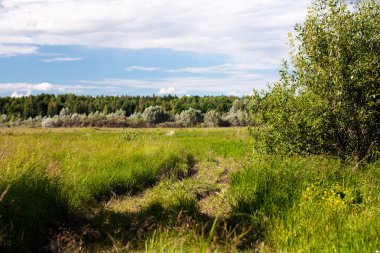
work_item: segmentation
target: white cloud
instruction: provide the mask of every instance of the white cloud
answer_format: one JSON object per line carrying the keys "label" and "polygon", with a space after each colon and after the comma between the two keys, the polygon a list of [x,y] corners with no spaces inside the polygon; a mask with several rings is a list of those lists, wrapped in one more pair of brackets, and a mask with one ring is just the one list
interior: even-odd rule
{"label": "white cloud", "polygon": [[59,85],[53,85],[49,83],[45,82],[41,83],[0,83],[0,92],[3,93],[11,93],[12,91],[11,97],[18,97],[27,96],[31,95],[33,91],[51,91],[61,86]]}
{"label": "white cloud", "polygon": [[19,55],[26,54],[33,54],[37,53],[38,49],[39,48],[35,46],[23,45],[19,45],[5,44],[1,44],[1,40],[0,42],[0,56],[6,56],[6,57]]}
{"label": "white cloud", "polygon": [[[53,93],[65,93],[69,92],[72,93],[95,94],[100,94],[104,93],[104,86],[99,86],[87,84],[84,85],[80,84],[76,85],[64,84],[53,84],[46,82],[41,83],[0,83],[0,94],[5,95],[12,94],[9,96],[16,97],[29,96],[35,91]],[[111,89],[113,87],[107,87]]]}
{"label": "white cloud", "polygon": [[286,55],[285,39],[287,32],[291,31],[294,24],[302,20],[306,13],[306,7],[311,0],[263,0],[210,0],[206,1],[196,0],[164,0],[150,1],[130,0],[126,1],[118,0],[41,0],[37,1],[29,0],[2,0],[0,11],[0,43],[5,43],[43,45],[85,45],[95,47],[109,47],[138,49],[145,48],[166,48],[176,50],[186,50],[227,55],[236,62],[243,63],[259,64],[265,67],[277,66],[281,58]]}
{"label": "white cloud", "polygon": [[128,67],[124,70],[129,71],[156,71],[161,69],[155,67],[151,67],[135,66],[130,66]]}
{"label": "white cloud", "polygon": [[41,60],[41,61],[46,63],[57,62],[66,62],[79,61],[83,59],[78,57],[73,58],[75,57],[53,57],[55,58],[50,58]]}
{"label": "white cloud", "polygon": [[[26,96],[28,96],[32,94],[32,85],[30,84],[15,84],[15,86],[25,86],[25,88],[21,88],[21,90],[24,90],[24,92],[17,91],[17,90],[12,93],[11,96],[12,97],[17,97],[15,98]],[[0,91],[1,89],[1,83],[0,85]],[[20,90],[20,88],[18,89]]]}
{"label": "white cloud", "polygon": [[41,91],[48,91],[52,89],[53,87],[53,85],[49,83],[44,82],[44,83],[37,84],[32,86],[33,91],[34,90]]}
{"label": "white cloud", "polygon": [[249,70],[250,71],[260,70],[264,68],[261,65],[257,64],[223,64],[219,65],[209,66],[195,67],[173,68],[161,68],[153,67],[131,66],[126,68],[127,71],[158,71],[170,73],[182,73],[203,74],[220,74],[237,75],[252,78],[256,75],[252,74],[249,74]]}
{"label": "white cloud", "polygon": [[11,97],[17,98],[22,97],[27,95],[24,95],[20,93],[19,93],[16,91],[14,91],[11,95]]}
{"label": "white cloud", "polygon": [[274,82],[276,79],[268,75],[254,75],[244,79],[237,76],[230,75],[225,77],[217,77],[213,78],[205,77],[170,77],[157,80],[114,79],[88,80],[76,81],[77,85],[63,84],[52,84],[47,82],[41,83],[0,83],[0,94],[8,95],[9,94],[14,97],[27,96],[31,95],[34,91],[54,93],[65,93],[90,94],[97,95],[106,93],[109,94],[124,94],[131,89],[141,90],[139,91],[147,90],[150,94],[154,93],[162,95],[173,94],[179,95],[194,94],[224,94],[245,95],[250,94],[253,88],[258,89],[265,89],[268,82]]}
{"label": "white cloud", "polygon": [[277,79],[269,75],[255,75],[251,77],[243,79],[238,76],[216,77],[217,78],[203,77],[170,77],[154,81],[148,80],[120,79],[109,79],[90,81],[92,80],[83,80],[77,82],[86,85],[100,85],[103,89],[119,91],[123,91],[127,88],[146,89],[153,89],[159,94],[190,94],[199,93],[222,94],[250,94],[254,88],[259,90],[266,89],[268,83],[276,81]]}
{"label": "white cloud", "polygon": [[185,90],[178,90],[173,87],[169,87],[167,88],[161,88],[158,92],[159,95],[167,95],[171,94],[172,95],[178,95],[185,94],[188,92]]}
{"label": "white cloud", "polygon": [[199,67],[192,67],[178,68],[166,70],[168,72],[177,72],[196,73],[225,73],[230,71],[232,65],[230,64],[224,64],[222,65],[213,66]]}
{"label": "white cloud", "polygon": [[246,73],[247,71],[264,69],[262,68],[264,67],[259,64],[223,64],[219,65],[210,66],[196,67],[191,67],[179,68],[165,69],[164,71],[173,73],[178,72],[188,73],[203,74],[219,73],[226,74],[237,74]]}

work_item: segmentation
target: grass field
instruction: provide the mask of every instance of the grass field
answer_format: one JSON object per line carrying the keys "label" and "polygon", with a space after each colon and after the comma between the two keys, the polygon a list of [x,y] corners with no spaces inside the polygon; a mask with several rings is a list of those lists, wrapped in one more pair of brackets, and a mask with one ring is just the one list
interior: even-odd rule
{"label": "grass field", "polygon": [[341,161],[333,157],[297,157],[289,158],[253,156],[252,147],[253,141],[246,128],[192,129],[0,129],[0,249],[7,251],[100,252],[233,252],[237,251],[288,252],[374,252],[380,248],[380,162],[356,170],[350,163]]}

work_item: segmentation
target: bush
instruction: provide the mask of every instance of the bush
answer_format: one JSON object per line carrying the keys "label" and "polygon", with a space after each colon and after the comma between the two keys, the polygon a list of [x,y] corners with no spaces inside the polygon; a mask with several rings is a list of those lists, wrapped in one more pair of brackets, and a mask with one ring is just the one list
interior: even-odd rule
{"label": "bush", "polygon": [[195,126],[201,123],[203,118],[200,110],[192,109],[194,108],[190,108],[187,110],[183,111],[175,116],[175,121],[180,123],[181,124],[186,127]]}
{"label": "bush", "polygon": [[250,124],[250,120],[249,115],[246,111],[238,110],[229,110],[231,111],[227,113],[223,119],[226,122],[230,125],[235,126],[246,126]]}
{"label": "bush", "polygon": [[151,106],[147,108],[146,108],[143,113],[142,116],[143,118],[148,124],[153,125],[163,122],[166,122],[164,121],[168,120],[169,116],[162,108],[161,106]]}
{"label": "bush", "polygon": [[145,127],[146,125],[146,123],[141,113],[139,112],[138,112],[131,115],[127,118],[128,125],[132,127]]}
{"label": "bush", "polygon": [[41,126],[44,128],[50,128],[55,127],[55,125],[56,121],[52,118],[48,117],[48,118],[43,119],[41,123]]}
{"label": "bush", "polygon": [[222,119],[221,114],[215,111],[215,110],[211,110],[207,112],[204,117],[204,125],[208,127],[217,127],[225,125],[225,123]]}
{"label": "bush", "polygon": [[344,158],[352,158],[358,163],[364,159],[374,161],[379,154],[380,132],[380,97],[380,65],[377,61],[380,57],[380,24],[379,20],[380,10],[380,4],[375,1],[356,1],[351,10],[340,0],[315,0],[311,6],[305,24],[296,26],[296,34],[290,39],[290,43],[293,47],[291,54],[291,67],[285,61],[281,76],[280,81],[273,86],[268,93],[262,96],[255,95],[253,99],[253,109],[252,118],[261,128],[253,132],[264,138],[268,152],[312,154],[326,153],[340,156]]}

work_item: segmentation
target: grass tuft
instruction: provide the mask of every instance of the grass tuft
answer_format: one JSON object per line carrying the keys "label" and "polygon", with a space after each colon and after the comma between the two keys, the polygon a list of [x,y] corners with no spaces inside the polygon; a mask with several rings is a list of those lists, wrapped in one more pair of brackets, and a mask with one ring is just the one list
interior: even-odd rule
{"label": "grass tuft", "polygon": [[62,185],[56,178],[50,178],[38,168],[31,168],[31,169],[19,175],[0,182],[0,191],[2,194],[0,201],[0,248],[11,251],[22,251],[28,249],[37,249],[42,245],[48,241],[52,229],[58,224],[57,222],[64,220],[68,215],[68,198],[63,194]]}

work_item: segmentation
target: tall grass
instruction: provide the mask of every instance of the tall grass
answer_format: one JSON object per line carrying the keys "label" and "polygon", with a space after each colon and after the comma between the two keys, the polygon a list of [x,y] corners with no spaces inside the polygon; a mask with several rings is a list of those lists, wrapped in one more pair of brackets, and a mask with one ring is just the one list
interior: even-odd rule
{"label": "tall grass", "polygon": [[[0,251],[13,251],[42,250],[62,222],[93,222],[93,226],[102,236],[99,242],[88,242],[90,249],[107,250],[109,245],[117,249],[143,250],[149,252],[232,252],[241,249],[275,252],[374,252],[380,248],[380,162],[358,168],[337,158],[320,156],[300,157],[254,156],[250,163],[242,162],[250,158],[251,141],[243,130],[229,129],[177,129],[174,134],[167,135],[168,130],[155,129],[143,130],[116,130],[74,129],[56,130],[14,130],[11,135],[0,135]],[[220,202],[227,211],[222,218],[215,218],[215,212],[203,212],[202,205],[209,194],[218,194],[220,176],[231,171],[236,164],[249,166],[228,178],[223,176],[222,184],[231,184],[223,193],[227,192],[227,201]],[[102,204],[120,200],[117,209],[101,209]],[[113,196],[140,193],[124,202]],[[121,205],[135,205],[135,209],[127,209]],[[97,208],[101,216],[89,211]],[[108,241],[107,236],[114,237],[114,243]],[[125,135],[134,137],[124,139]],[[140,203],[132,203],[138,199]]]}
{"label": "tall grass", "polygon": [[[217,155],[228,157],[242,157],[247,149],[244,144],[246,135],[242,133],[240,138],[235,140],[235,129],[221,130],[175,130],[175,134],[169,136],[166,129],[133,130],[61,129],[48,130],[34,129],[8,129],[0,137],[0,251],[13,251],[39,250],[47,244],[57,225],[68,219],[72,221],[80,217],[86,217],[92,207],[97,207],[102,201],[119,194],[132,194],[140,192],[164,179],[182,179],[188,176],[195,159],[207,160]],[[169,207],[177,212],[185,208],[197,212],[194,200],[187,198],[179,198]],[[129,130],[134,138],[123,138]],[[227,145],[230,140],[234,145]]]}
{"label": "tall grass", "polygon": [[38,168],[29,168],[31,169],[11,178],[2,179],[0,182],[0,190],[1,194],[0,205],[0,249],[2,248],[11,251],[24,251],[28,249],[37,249],[47,243],[49,230],[58,225],[58,222],[64,220],[68,214],[68,196],[64,195],[62,185],[57,179],[49,177]]}
{"label": "tall grass", "polygon": [[121,160],[117,159],[111,162],[105,163],[100,163],[96,166],[89,168],[84,168],[73,171],[68,171],[64,179],[67,189],[70,194],[70,200],[73,206],[80,208],[86,208],[90,205],[99,201],[108,199],[114,195],[127,194],[131,194],[139,192],[151,186],[163,178],[181,178],[187,175],[190,168],[190,155],[183,151],[168,151],[164,153],[157,151],[151,153],[141,151],[135,153],[128,158]]}
{"label": "tall grass", "polygon": [[194,159],[187,151],[172,143],[167,143],[157,140],[143,137],[133,142],[126,142],[118,138],[119,134],[113,134],[105,135],[101,133],[96,135],[83,131],[65,135],[56,133],[49,133],[42,135],[19,134],[6,136],[1,136],[0,155],[0,165],[2,169],[0,173],[0,248],[7,249],[11,251],[18,249],[39,249],[47,242],[54,227],[60,222],[68,217],[87,215],[88,208],[96,206],[99,201],[106,199],[115,194],[135,193],[143,190],[164,178],[182,178],[187,176]]}
{"label": "tall grass", "polygon": [[262,157],[254,160],[251,166],[244,171],[232,177],[230,192],[230,200],[233,206],[234,215],[238,217],[248,217],[250,222],[255,226],[258,239],[268,246],[271,251],[304,252],[316,251],[321,252],[375,252],[380,246],[380,163],[373,164],[359,170],[354,170],[353,166],[332,158],[320,157],[294,158]]}

